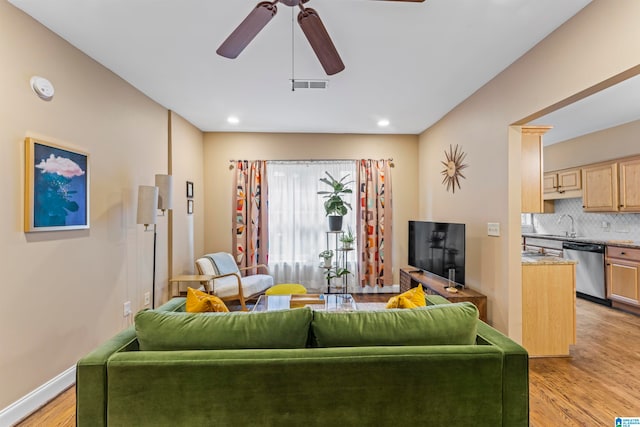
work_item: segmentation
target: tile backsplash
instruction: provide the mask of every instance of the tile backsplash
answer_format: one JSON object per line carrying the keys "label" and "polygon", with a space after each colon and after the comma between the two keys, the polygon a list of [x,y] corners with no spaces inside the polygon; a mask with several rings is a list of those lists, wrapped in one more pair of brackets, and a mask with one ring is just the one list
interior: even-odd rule
{"label": "tile backsplash", "polygon": [[536,233],[555,234],[563,234],[571,228],[571,219],[567,217],[562,218],[559,224],[558,221],[563,214],[571,215],[575,222],[575,230],[578,236],[590,238],[597,240],[627,240],[640,241],[640,214],[634,213],[585,213],[582,209],[582,198],[572,198],[555,200],[555,214],[533,214],[533,226]]}

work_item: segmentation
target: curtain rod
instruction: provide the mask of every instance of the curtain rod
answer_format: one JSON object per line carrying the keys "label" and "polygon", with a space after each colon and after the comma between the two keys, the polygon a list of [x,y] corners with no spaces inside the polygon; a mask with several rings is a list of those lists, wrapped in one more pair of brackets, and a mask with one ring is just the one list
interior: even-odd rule
{"label": "curtain rod", "polygon": [[[275,159],[265,160],[265,161],[270,162],[329,162],[336,161],[334,162],[345,161],[358,161],[363,159],[293,159],[295,160],[290,159],[284,160]],[[393,158],[389,158],[387,159],[378,159],[381,160],[386,160],[390,162],[390,167],[394,169],[395,165],[393,162]],[[232,160],[232,159],[228,162],[233,163],[239,161],[248,161],[246,160]],[[229,170],[233,169],[235,165],[230,165]],[[374,159],[366,159],[369,160],[376,160]]]}

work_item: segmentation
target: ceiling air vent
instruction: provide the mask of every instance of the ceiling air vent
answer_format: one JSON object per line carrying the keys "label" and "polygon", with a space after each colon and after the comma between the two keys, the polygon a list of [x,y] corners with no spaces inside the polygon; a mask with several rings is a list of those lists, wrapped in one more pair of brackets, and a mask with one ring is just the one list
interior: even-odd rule
{"label": "ceiling air vent", "polygon": [[295,79],[291,80],[292,84],[292,90],[294,91],[298,89],[328,89],[328,80],[301,80]]}

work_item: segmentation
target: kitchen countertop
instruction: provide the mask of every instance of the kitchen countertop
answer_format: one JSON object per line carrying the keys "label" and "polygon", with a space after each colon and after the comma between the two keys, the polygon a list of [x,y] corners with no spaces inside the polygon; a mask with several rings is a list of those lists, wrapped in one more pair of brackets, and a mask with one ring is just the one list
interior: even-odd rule
{"label": "kitchen countertop", "polygon": [[543,234],[531,233],[522,233],[522,237],[526,237],[548,239],[553,240],[574,242],[587,243],[601,244],[606,245],[613,245],[623,247],[636,248],[640,248],[640,242],[636,241],[628,240],[610,240],[594,239],[586,237],[568,237],[560,235]]}
{"label": "kitchen countertop", "polygon": [[575,260],[571,260],[563,258],[541,254],[534,252],[522,251],[522,265],[554,265],[575,264],[579,263]]}

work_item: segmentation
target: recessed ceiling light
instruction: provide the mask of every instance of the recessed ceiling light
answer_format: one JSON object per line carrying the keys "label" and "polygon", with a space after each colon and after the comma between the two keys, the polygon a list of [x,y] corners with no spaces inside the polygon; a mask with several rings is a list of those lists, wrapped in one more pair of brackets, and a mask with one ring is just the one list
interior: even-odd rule
{"label": "recessed ceiling light", "polygon": [[377,123],[378,126],[381,127],[385,127],[389,126],[390,122],[388,119],[380,119]]}
{"label": "recessed ceiling light", "polygon": [[230,116],[227,118],[227,122],[231,124],[238,124],[239,122],[239,118],[235,116]]}

